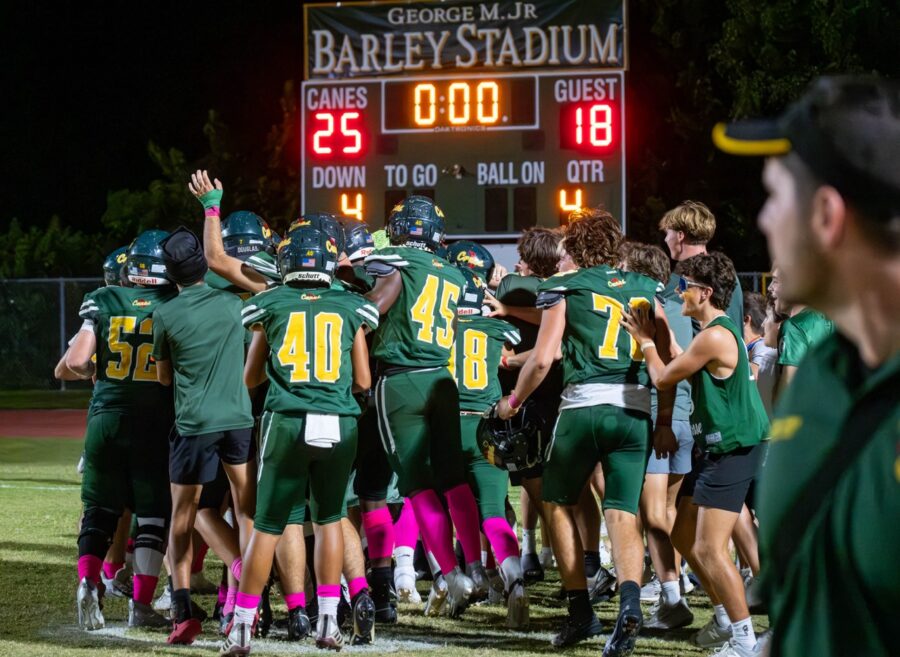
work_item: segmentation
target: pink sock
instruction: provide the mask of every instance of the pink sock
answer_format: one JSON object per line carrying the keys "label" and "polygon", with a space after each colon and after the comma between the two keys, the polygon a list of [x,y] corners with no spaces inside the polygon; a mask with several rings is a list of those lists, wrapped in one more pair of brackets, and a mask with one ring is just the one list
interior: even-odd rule
{"label": "pink sock", "polygon": [[158,580],[158,576],[153,576],[142,574],[135,574],[133,580],[133,598],[136,602],[149,605],[152,601]]}
{"label": "pink sock", "polygon": [[238,593],[238,589],[229,586],[226,593],[226,597],[223,609],[223,614],[227,615],[233,613],[236,602],[236,598]]}
{"label": "pink sock", "polygon": [[204,542],[202,542],[198,545],[194,545],[193,557],[191,567],[191,574],[199,573],[203,570],[204,560],[209,548],[209,546]]}
{"label": "pink sock", "polygon": [[227,587],[220,585],[219,587],[218,585],[217,600],[218,603],[224,605],[226,601],[227,591]]}
{"label": "pink sock", "polygon": [[112,579],[120,569],[124,567],[124,563],[116,563],[105,561],[103,561],[102,568],[103,572],[107,579]]}
{"label": "pink sock", "polygon": [[135,545],[135,542],[133,538],[129,538],[126,544],[126,553],[134,554]]}
{"label": "pink sock", "polygon": [[242,561],[240,557],[235,558],[230,567],[230,571],[234,576],[236,580],[240,581],[241,577],[242,569]]}
{"label": "pink sock", "polygon": [[519,556],[519,550],[517,538],[508,522],[505,518],[497,517],[486,519],[483,524],[484,532],[487,537],[499,563],[502,564],[508,556]]}
{"label": "pink sock", "polygon": [[290,593],[284,595],[284,600],[288,610],[292,610],[298,607],[306,607],[306,599],[305,592],[301,592],[299,593]]}
{"label": "pink sock", "polygon": [[250,609],[256,609],[259,605],[261,597],[260,595],[253,595],[237,591],[236,590],[233,604],[240,607]]}
{"label": "pink sock", "polygon": [[351,600],[361,591],[368,587],[367,579],[364,577],[353,578],[349,583],[348,588]]}
{"label": "pink sock", "polygon": [[404,547],[415,548],[418,538],[419,530],[412,504],[408,498],[404,504],[398,520],[394,525],[394,543],[395,547]]}
{"label": "pink sock", "polygon": [[317,597],[338,598],[341,596],[341,588],[340,584],[335,584],[331,585],[325,584],[321,584],[317,586]]}
{"label": "pink sock", "polygon": [[87,580],[97,584],[100,580],[100,574],[103,562],[99,557],[88,554],[79,557],[77,564],[77,569],[79,582],[83,579],[87,578]]}
{"label": "pink sock", "polygon": [[458,539],[461,543],[466,563],[480,562],[481,544],[480,540],[479,515],[476,501],[468,484],[461,484],[445,492],[445,496],[448,502],[449,510]]}
{"label": "pink sock", "polygon": [[362,521],[368,545],[368,556],[370,560],[389,558],[392,554],[394,543],[394,536],[392,519],[390,510],[386,507],[362,513]]}
{"label": "pink sock", "polygon": [[425,547],[433,554],[441,570],[445,575],[450,573],[457,565],[455,554],[453,549],[451,524],[437,494],[434,490],[424,490],[409,499],[413,508]]}

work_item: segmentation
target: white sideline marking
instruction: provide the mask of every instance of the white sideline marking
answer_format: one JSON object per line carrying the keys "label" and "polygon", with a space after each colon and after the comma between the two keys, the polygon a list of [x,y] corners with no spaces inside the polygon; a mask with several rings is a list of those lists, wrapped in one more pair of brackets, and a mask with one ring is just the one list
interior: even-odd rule
{"label": "white sideline marking", "polygon": [[69,486],[47,486],[31,485],[9,484],[4,484],[0,483],[0,489],[38,490],[49,491],[76,491],[80,488],[80,484],[73,484]]}

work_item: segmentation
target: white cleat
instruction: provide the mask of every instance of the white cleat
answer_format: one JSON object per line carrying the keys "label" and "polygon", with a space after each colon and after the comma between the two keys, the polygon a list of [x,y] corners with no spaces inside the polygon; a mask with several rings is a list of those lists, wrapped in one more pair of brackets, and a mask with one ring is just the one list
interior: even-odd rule
{"label": "white cleat", "polygon": [[556,569],[556,562],[551,548],[547,547],[543,547],[539,555],[539,560],[544,570]]}
{"label": "white cleat", "polygon": [[456,618],[460,616],[468,606],[469,602],[474,590],[474,582],[457,567],[455,567],[452,571],[445,576],[447,584],[448,594],[447,592],[448,613],[451,618]]}
{"label": "white cleat", "polygon": [[529,600],[524,581],[524,575],[520,558],[516,556],[510,556],[501,563],[500,572],[504,584],[507,607],[507,626],[513,629],[526,629],[530,622],[529,611]]}
{"label": "white cleat", "polygon": [[117,572],[113,578],[107,578],[105,574],[101,570],[101,579],[106,589],[106,594],[115,597],[130,599],[133,594],[133,586],[131,580],[131,576],[127,567],[122,567]]}
{"label": "white cleat", "polygon": [[247,655],[251,652],[251,641],[252,627],[250,624],[234,622],[220,647],[219,653],[220,657],[243,657]]}
{"label": "white cleat", "polygon": [[326,649],[340,651],[343,646],[343,636],[339,627],[335,616],[324,614],[320,614],[317,621],[316,642],[316,646],[321,649]]}
{"label": "white cleat", "polygon": [[440,615],[442,611],[447,598],[448,590],[447,583],[442,575],[436,575],[425,606],[424,612],[425,616],[432,617],[436,617]]}
{"label": "white cleat", "polygon": [[100,606],[99,597],[99,593],[95,584],[84,577],[79,584],[76,593],[76,601],[78,624],[82,629],[90,631],[102,629],[105,625],[105,621]]}
{"label": "white cleat", "polygon": [[415,571],[397,568],[394,574],[394,584],[397,594],[399,603],[414,603],[418,604],[422,602],[421,597],[415,586],[416,582]]}
{"label": "white cleat", "polygon": [[732,636],[732,629],[730,625],[725,628],[719,627],[714,615],[705,626],[692,637],[692,642],[696,645],[703,648],[716,648],[728,644]]}
{"label": "white cleat", "polygon": [[152,606],[155,611],[166,612],[171,610],[171,588],[167,585],[157,599],[153,602]]}

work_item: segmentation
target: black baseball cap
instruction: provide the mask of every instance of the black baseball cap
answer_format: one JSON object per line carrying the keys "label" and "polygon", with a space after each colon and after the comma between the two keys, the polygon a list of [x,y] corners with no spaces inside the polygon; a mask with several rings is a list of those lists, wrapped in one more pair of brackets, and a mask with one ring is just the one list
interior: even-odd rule
{"label": "black baseball cap", "polygon": [[170,279],[177,284],[184,286],[192,285],[204,277],[208,269],[202,246],[197,236],[191,231],[185,227],[181,226],[160,242],[164,262]]}
{"label": "black baseball cap", "polygon": [[900,214],[900,81],[872,76],[848,76],[818,77],[802,96],[778,118],[716,124],[712,133],[714,145],[726,153],[747,156],[780,156],[794,152],[815,176],[870,213],[873,219],[887,220]]}

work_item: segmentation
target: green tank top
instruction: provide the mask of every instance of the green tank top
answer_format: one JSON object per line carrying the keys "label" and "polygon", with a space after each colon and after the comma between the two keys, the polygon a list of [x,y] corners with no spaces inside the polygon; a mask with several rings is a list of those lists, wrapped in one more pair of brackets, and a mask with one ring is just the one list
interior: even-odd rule
{"label": "green tank top", "polygon": [[727,315],[713,319],[703,331],[719,325],[734,335],[738,348],[738,362],[731,376],[722,379],[714,377],[705,367],[693,375],[691,383],[692,410],[691,415],[691,426],[694,439],[700,448],[715,454],[728,453],[740,448],[753,446],[766,439],[769,429],[768,418],[751,373],[746,348],[740,333],[732,320]]}

